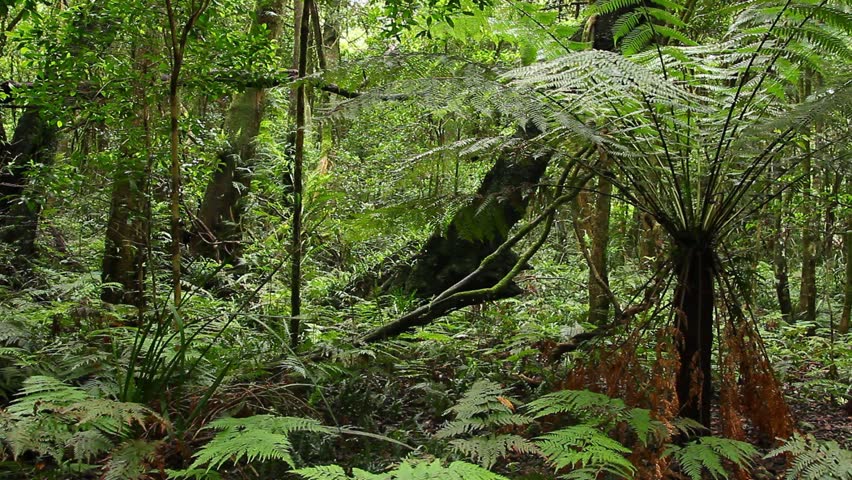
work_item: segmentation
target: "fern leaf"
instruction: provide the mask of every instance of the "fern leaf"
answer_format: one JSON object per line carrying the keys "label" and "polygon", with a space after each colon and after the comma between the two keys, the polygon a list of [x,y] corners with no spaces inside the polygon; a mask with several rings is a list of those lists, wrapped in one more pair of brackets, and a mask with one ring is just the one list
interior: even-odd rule
{"label": "fern leaf", "polygon": [[217,468],[229,461],[236,463],[244,459],[250,462],[276,460],[282,461],[294,468],[294,462],[290,454],[291,446],[289,434],[295,432],[309,432],[330,434],[335,431],[312,419],[295,417],[280,417],[269,415],[259,415],[245,418],[224,418],[213,421],[207,428],[219,429],[214,438],[193,455],[195,459],[188,470],[197,469],[206,465],[208,470]]}
{"label": "fern leaf", "polygon": [[105,472],[103,476],[103,480],[135,480],[145,478],[150,467],[150,463],[154,460],[157,448],[160,446],[161,442],[149,442],[142,440],[133,440],[124,443],[112,451],[109,459],[104,468]]}
{"label": "fern leaf", "polygon": [[604,469],[623,478],[631,478],[636,469],[624,456],[632,451],[620,443],[610,438],[597,429],[586,425],[578,425],[551,432],[536,439],[536,443],[540,449],[542,454],[554,468],[559,469],[567,467],[584,467]]}
{"label": "fern leaf", "polygon": [[728,474],[723,465],[722,460],[728,460],[738,466],[743,467],[750,465],[757,454],[756,448],[747,443],[730,439],[714,437],[702,437],[697,440],[689,443],[682,447],[671,445],[666,449],[663,456],[672,456],[677,462],[684,474],[693,480],[701,480],[704,471],[709,472],[713,479],[728,478]]}

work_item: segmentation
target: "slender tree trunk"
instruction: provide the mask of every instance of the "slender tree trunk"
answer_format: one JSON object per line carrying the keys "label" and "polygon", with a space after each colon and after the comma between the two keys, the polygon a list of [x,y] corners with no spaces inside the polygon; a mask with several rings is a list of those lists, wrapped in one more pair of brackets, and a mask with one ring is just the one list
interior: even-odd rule
{"label": "slender tree trunk", "polygon": [[[802,231],[801,248],[802,264],[801,285],[797,311],[800,319],[806,321],[814,321],[816,317],[816,250],[817,244],[813,218],[814,214],[813,209],[810,205],[813,200],[805,197],[804,206],[804,213],[805,221]],[[806,179],[803,190],[807,196],[812,193],[811,168],[811,163],[809,155],[803,162],[804,174]]]}
{"label": "slender tree trunk", "polygon": [[850,329],[850,316],[852,316],[852,214],[846,222],[846,230],[843,239],[846,256],[845,275],[845,288],[844,303],[840,322],[838,328],[839,333],[844,334],[848,333]]}
{"label": "slender tree trunk", "polygon": [[170,222],[171,244],[171,262],[173,299],[175,306],[179,306],[181,302],[181,257],[182,229],[180,215],[181,174],[181,163],[179,155],[179,113],[180,103],[179,92],[180,78],[188,36],[200,16],[210,4],[210,0],[202,0],[196,4],[193,2],[194,9],[190,14],[185,24],[179,29],[177,22],[176,12],[171,0],[165,0],[168,24],[169,43],[171,56],[171,71],[168,96],[170,111]]}
{"label": "slender tree trunk", "polygon": [[[196,218],[190,246],[193,253],[221,261],[232,262],[241,258],[243,234],[241,221],[244,210],[243,199],[251,187],[250,169],[256,153],[255,141],[259,132],[266,100],[266,88],[247,88],[242,92],[236,94],[227,114],[225,128],[228,139],[227,146],[217,157],[217,168],[208,184]],[[284,0],[259,0],[253,28],[258,30],[264,25],[270,40],[279,38],[283,29]]]}
{"label": "slender tree trunk", "polygon": [[775,288],[780,310],[784,321],[789,322],[793,321],[793,306],[790,293],[789,284],[787,252],[787,247],[789,235],[786,229],[783,225],[783,213],[779,212],[774,219],[774,228],[773,237],[770,243],[773,257],[773,268],[775,279]]}
{"label": "slender tree trunk", "polygon": [[709,429],[711,420],[710,411],[712,393],[711,372],[711,360],[713,341],[713,322],[715,259],[711,247],[706,243],[699,241],[692,245],[680,245],[675,260],[679,274],[677,287],[674,294],[675,322],[679,337],[676,341],[680,360],[680,365],[676,380],[676,389],[680,407],[680,415],[697,421]]}
{"label": "slender tree trunk", "polygon": [[610,306],[609,297],[607,291],[609,287],[607,250],[609,245],[609,236],[611,208],[611,200],[612,184],[602,177],[598,177],[597,188],[593,216],[590,223],[591,246],[590,255],[591,262],[588,278],[589,312],[588,322],[594,325],[602,325],[607,322]]}
{"label": "slender tree trunk", "polygon": [[[293,205],[291,251],[291,309],[290,332],[291,347],[298,347],[300,331],[301,299],[301,289],[302,235],[303,182],[302,176],[306,119],[305,83],[299,80],[295,89],[296,104],[295,108],[296,124],[295,140],[293,162]],[[307,65],[308,35],[310,26],[310,4],[313,0],[303,0],[303,9],[297,33],[299,40],[298,69],[298,79],[305,78]]]}

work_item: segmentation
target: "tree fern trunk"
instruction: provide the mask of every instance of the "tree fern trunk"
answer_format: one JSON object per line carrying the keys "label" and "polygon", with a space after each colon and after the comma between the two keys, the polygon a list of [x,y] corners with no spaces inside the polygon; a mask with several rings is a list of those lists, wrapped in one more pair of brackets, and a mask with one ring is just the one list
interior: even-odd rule
{"label": "tree fern trunk", "polygon": [[715,272],[714,255],[711,246],[701,241],[690,245],[680,245],[676,254],[679,277],[674,299],[676,327],[680,338],[676,339],[681,364],[676,378],[676,389],[680,405],[680,415],[697,421],[709,429],[710,423],[710,409],[712,393],[711,374],[711,360],[713,337],[714,281]]}

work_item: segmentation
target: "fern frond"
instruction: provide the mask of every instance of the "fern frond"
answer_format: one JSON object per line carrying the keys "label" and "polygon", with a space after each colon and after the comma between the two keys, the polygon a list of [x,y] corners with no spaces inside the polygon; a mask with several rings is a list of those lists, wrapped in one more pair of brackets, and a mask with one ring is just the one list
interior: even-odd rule
{"label": "fern frond", "polygon": [[350,480],[350,477],[346,473],[343,468],[337,465],[329,465],[323,466],[309,467],[295,470],[290,472],[307,480]]}
{"label": "fern frond", "polygon": [[539,453],[538,447],[528,440],[517,435],[509,434],[478,436],[468,439],[457,439],[450,442],[451,447],[457,452],[470,459],[484,468],[489,469],[494,466],[499,459],[510,453],[527,454]]}
{"label": "fern frond", "polygon": [[69,405],[87,400],[88,396],[82,389],[68,385],[53,377],[37,375],[30,377],[24,381],[22,388],[17,397],[8,408],[10,414],[18,416],[34,415],[40,410],[49,409]]}
{"label": "fern frond", "polygon": [[613,399],[605,395],[585,390],[562,390],[541,397],[528,403],[524,408],[535,418],[540,418],[548,415],[564,413],[570,413],[581,419],[595,418],[604,415],[614,418],[624,412],[627,408],[623,401],[619,399]]}
{"label": "fern frond", "polygon": [[108,451],[114,446],[113,441],[98,430],[86,430],[75,433],[68,441],[66,447],[73,449],[74,459],[78,461],[90,461]]}
{"label": "fern frond", "polygon": [[559,469],[567,467],[595,468],[607,471],[622,478],[631,478],[636,469],[633,465],[624,455],[629,454],[631,450],[607,436],[597,429],[587,425],[577,425],[549,433],[537,438],[535,443],[540,449],[542,454],[554,468]]}
{"label": "fern frond", "polygon": [[103,480],[134,480],[146,478],[151,464],[155,458],[157,450],[162,442],[150,442],[143,440],[132,440],[124,443],[112,451],[109,459],[104,468],[105,472],[103,476]]}
{"label": "fern frond", "polygon": [[764,458],[769,458],[784,454],[791,454],[794,461],[786,473],[786,480],[846,480],[852,477],[852,451],[841,448],[836,442],[820,442],[811,435],[803,435],[795,434],[785,444],[769,452]]}
{"label": "fern frond", "polygon": [[758,451],[750,444],[735,440],[716,437],[702,437],[697,440],[689,443],[682,447],[671,445],[666,448],[663,457],[672,456],[677,462],[684,474],[693,480],[701,480],[705,470],[715,479],[721,478],[728,479],[728,473],[725,469],[722,460],[727,460],[742,468],[751,464]]}
{"label": "fern frond", "polygon": [[206,444],[193,455],[195,459],[188,470],[194,470],[206,465],[207,470],[218,468],[228,461],[235,463],[245,459],[249,462],[275,460],[283,461],[292,467],[295,466],[290,453],[291,445],[289,434],[296,432],[309,432],[327,434],[335,433],[332,428],[324,426],[314,419],[295,417],[279,417],[271,415],[259,415],[245,418],[221,418],[210,423],[207,428],[219,430],[211,441]]}
{"label": "fern frond", "polygon": [[459,461],[453,462],[446,466],[439,460],[427,461],[412,459],[407,459],[393,469],[380,474],[375,474],[359,469],[353,469],[353,477],[348,476],[342,468],[336,465],[303,468],[294,470],[290,472],[307,480],[433,480],[509,480],[505,477],[491,472],[479,466]]}

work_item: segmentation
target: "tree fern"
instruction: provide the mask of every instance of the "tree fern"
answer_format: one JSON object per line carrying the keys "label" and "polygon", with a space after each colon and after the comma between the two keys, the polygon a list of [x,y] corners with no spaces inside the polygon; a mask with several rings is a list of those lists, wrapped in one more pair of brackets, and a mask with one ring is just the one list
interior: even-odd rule
{"label": "tree fern", "polygon": [[621,13],[612,26],[612,38],[622,53],[629,54],[640,52],[655,43],[662,44],[673,41],[686,45],[695,45],[683,30],[686,26],[679,14],[685,7],[679,0],[653,0],[649,2],[645,0],[598,0],[587,8],[585,16],[609,15]]}
{"label": "tree fern", "polygon": [[715,479],[721,478],[728,479],[728,473],[724,467],[723,460],[729,461],[740,467],[745,467],[751,465],[753,458],[757,456],[757,450],[751,445],[747,443],[730,439],[715,437],[702,437],[697,440],[689,443],[682,447],[669,444],[663,456],[672,456],[677,462],[683,473],[693,480],[702,480],[703,472],[706,471]]}
{"label": "tree fern", "polygon": [[835,441],[820,442],[811,435],[794,434],[784,445],[768,453],[765,458],[769,458],[783,454],[789,454],[793,457],[793,461],[786,473],[786,480],[847,480],[852,478],[852,451],[841,448]]}
{"label": "tree fern", "polygon": [[186,478],[196,476],[198,471],[203,468],[207,471],[218,469],[227,462],[237,463],[244,459],[249,462],[274,460],[283,461],[291,467],[295,466],[291,453],[292,446],[289,435],[296,432],[311,432],[329,435],[335,433],[334,429],[324,426],[312,419],[296,417],[280,417],[269,415],[258,415],[245,418],[224,418],[213,421],[206,427],[218,430],[213,439],[192,455],[195,459],[188,469],[170,472],[170,478]]}

